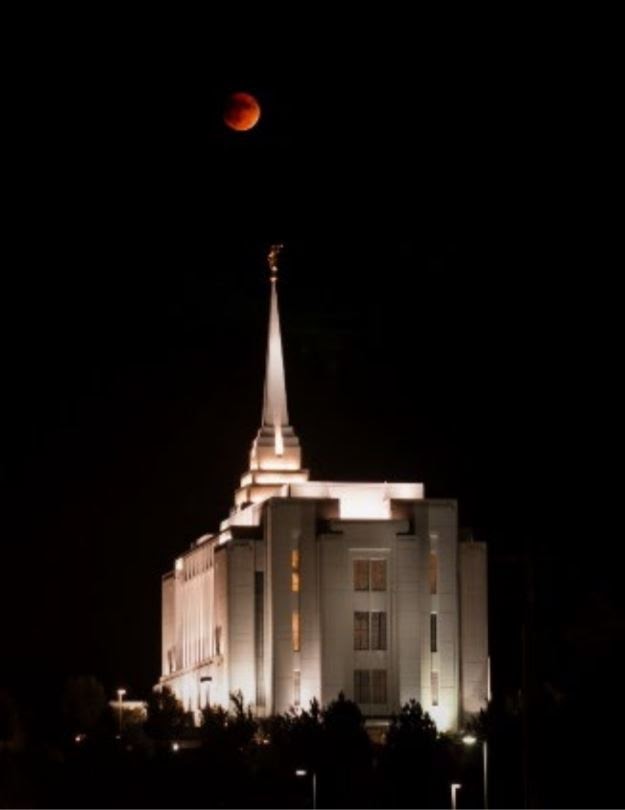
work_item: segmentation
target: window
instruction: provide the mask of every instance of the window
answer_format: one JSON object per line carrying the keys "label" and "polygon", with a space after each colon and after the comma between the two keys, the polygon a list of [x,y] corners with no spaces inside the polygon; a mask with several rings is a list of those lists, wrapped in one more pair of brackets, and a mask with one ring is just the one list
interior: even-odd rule
{"label": "window", "polygon": [[376,591],[386,591],[387,588],[386,583],[386,560],[380,559],[371,560],[371,590]]}
{"label": "window", "polygon": [[387,616],[386,612],[380,611],[369,612],[357,611],[354,614],[354,650],[376,650],[378,651],[387,649]]}
{"label": "window", "polygon": [[294,692],[294,705],[299,706],[301,702],[301,670],[294,670],[293,686]]}
{"label": "window", "polygon": [[437,613],[430,613],[430,639],[431,643],[430,648],[432,653],[437,652]]}
{"label": "window", "polygon": [[291,591],[297,594],[300,590],[300,574],[299,569],[300,561],[299,550],[292,550],[291,555]]}
{"label": "window", "polygon": [[433,706],[439,706],[439,673],[434,670],[431,674],[431,702]]}
{"label": "window", "polygon": [[299,611],[292,611],[292,646],[294,652],[300,652],[300,616]]}
{"label": "window", "polygon": [[362,703],[366,704],[370,703],[370,674],[368,670],[354,670],[354,698],[357,703]]}
{"label": "window", "polygon": [[369,650],[369,612],[354,612],[354,650]]}
{"label": "window", "polygon": [[354,572],[354,589],[357,591],[365,591],[369,590],[369,560],[354,560],[353,568]]}
{"label": "window", "polygon": [[371,650],[387,650],[387,627],[386,612],[376,611],[371,613]]}
{"label": "window", "polygon": [[214,652],[216,656],[221,655],[221,636],[222,630],[221,626],[216,626],[214,632]]}
{"label": "window", "polygon": [[357,703],[364,704],[387,704],[387,675],[386,670],[354,670],[354,699]]}
{"label": "window", "polygon": [[256,676],[256,706],[265,706],[264,665],[264,573],[261,571],[255,571],[255,578],[254,597],[255,601],[254,628],[255,666]]}
{"label": "window", "polygon": [[437,553],[432,550],[429,554],[428,569],[429,589],[431,595],[437,594],[438,590],[438,560]]}
{"label": "window", "polygon": [[387,591],[387,563],[385,559],[357,559],[353,561],[354,590],[359,591]]}
{"label": "window", "polygon": [[386,670],[371,670],[371,703],[376,704],[383,704],[387,703],[387,675]]}

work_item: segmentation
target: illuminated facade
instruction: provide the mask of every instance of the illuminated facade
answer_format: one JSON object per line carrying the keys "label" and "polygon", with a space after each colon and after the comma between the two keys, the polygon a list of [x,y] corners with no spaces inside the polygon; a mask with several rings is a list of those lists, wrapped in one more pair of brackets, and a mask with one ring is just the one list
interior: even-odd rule
{"label": "illuminated facade", "polygon": [[201,536],[162,579],[162,683],[171,687],[188,710],[196,711],[208,702],[228,706],[230,693],[239,689],[257,714],[266,715],[305,705],[314,697],[326,704],[341,691],[358,702],[367,717],[384,719],[412,697],[419,701],[443,730],[456,728],[463,717],[484,707],[488,694],[487,572],[485,544],[459,541],[455,500],[427,500],[421,483],[344,483],[311,481],[302,466],[300,443],[289,422],[276,286],[275,253],[271,254],[270,318],[262,425],[252,445],[249,468],[235,494],[234,506],[217,533]]}

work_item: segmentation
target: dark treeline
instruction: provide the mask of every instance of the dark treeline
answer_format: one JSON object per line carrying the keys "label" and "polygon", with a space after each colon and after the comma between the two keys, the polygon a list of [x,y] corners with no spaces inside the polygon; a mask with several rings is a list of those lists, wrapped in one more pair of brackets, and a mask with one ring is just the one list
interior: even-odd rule
{"label": "dark treeline", "polygon": [[[460,734],[442,734],[417,702],[409,701],[382,734],[367,730],[359,707],[342,695],[323,708],[313,701],[308,708],[258,720],[237,694],[232,695],[229,712],[217,707],[205,708],[198,726],[167,689],[149,696],[146,716],[126,710],[121,714],[106,700],[103,687],[93,676],[70,679],[59,693],[41,702],[41,710],[23,713],[10,693],[0,690],[0,807],[313,807],[313,778],[317,807],[450,807],[450,784],[461,783],[457,798],[458,808],[483,807],[483,743],[488,743],[489,779],[489,807],[535,806],[528,780],[528,758],[523,746],[523,718],[518,706],[493,704],[466,728],[477,740],[472,746],[464,745]],[[565,776],[567,765],[552,733],[566,718],[554,703],[553,729],[544,724],[542,749],[532,753],[556,775]],[[579,806],[585,795],[571,773],[568,781],[557,778],[548,806]]]}
{"label": "dark treeline", "polygon": [[4,692],[1,705],[0,806],[151,807],[312,807],[313,777],[318,807],[448,807],[451,782],[462,779],[465,798],[472,805],[481,803],[480,773],[468,759],[462,745],[450,737],[438,734],[434,723],[415,701],[406,705],[382,737],[368,734],[360,708],[341,694],[325,708],[313,701],[308,708],[259,720],[244,705],[240,695],[233,693],[229,712],[217,707],[206,707],[198,726],[167,689],[150,696],[146,719],[125,712],[121,715],[106,703],[102,687],[95,678],[70,679],[55,710],[26,730],[20,722],[18,708]]}

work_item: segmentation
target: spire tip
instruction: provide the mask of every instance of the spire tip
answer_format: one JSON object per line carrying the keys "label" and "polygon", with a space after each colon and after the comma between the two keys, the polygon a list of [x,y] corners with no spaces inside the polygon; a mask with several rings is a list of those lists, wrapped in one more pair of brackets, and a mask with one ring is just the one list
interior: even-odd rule
{"label": "spire tip", "polygon": [[269,266],[271,279],[273,282],[277,278],[278,270],[278,261],[279,255],[285,245],[282,244],[273,244],[268,252],[267,261]]}

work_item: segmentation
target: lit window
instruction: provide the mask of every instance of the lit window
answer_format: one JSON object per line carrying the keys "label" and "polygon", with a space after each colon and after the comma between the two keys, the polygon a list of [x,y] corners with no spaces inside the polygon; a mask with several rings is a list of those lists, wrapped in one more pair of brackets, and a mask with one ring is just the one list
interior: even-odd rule
{"label": "lit window", "polygon": [[387,587],[386,582],[386,560],[380,559],[371,560],[371,590],[376,591],[386,591]]}
{"label": "lit window", "polygon": [[439,706],[439,673],[434,671],[431,674],[431,702],[433,706]]}
{"label": "lit window", "polygon": [[299,611],[292,611],[292,646],[294,652],[300,652],[300,616]]}
{"label": "lit window", "polygon": [[354,650],[369,650],[369,612],[354,612]]}
{"label": "lit window", "polygon": [[357,591],[365,591],[369,590],[369,560],[364,560],[358,559],[354,561],[353,567],[354,577],[354,589]]}
{"label": "lit window", "polygon": [[300,556],[298,548],[291,551],[291,589],[293,593],[298,593],[300,589],[300,574],[299,570],[300,562]]}
{"label": "lit window", "polygon": [[387,704],[387,675],[386,670],[371,670],[371,703],[376,704]]}
{"label": "lit window", "polygon": [[437,613],[430,613],[430,639],[431,643],[430,648],[432,653],[437,652]]}
{"label": "lit window", "polygon": [[387,650],[387,627],[386,612],[376,611],[371,613],[371,650]]}
{"label": "lit window", "polygon": [[428,573],[430,594],[436,594],[438,590],[438,558],[436,552],[432,551],[429,554]]}
{"label": "lit window", "polygon": [[357,703],[367,704],[371,702],[370,687],[370,674],[368,670],[354,670],[354,698]]}

